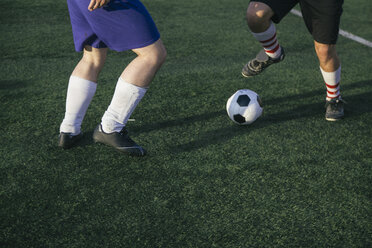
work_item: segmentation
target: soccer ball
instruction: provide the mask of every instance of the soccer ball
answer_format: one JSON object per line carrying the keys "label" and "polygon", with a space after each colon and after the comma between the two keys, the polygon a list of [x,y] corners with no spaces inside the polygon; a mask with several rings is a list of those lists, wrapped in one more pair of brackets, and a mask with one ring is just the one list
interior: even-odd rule
{"label": "soccer ball", "polygon": [[262,103],[258,94],[253,91],[246,89],[241,89],[234,93],[227,101],[226,108],[229,118],[236,123],[240,125],[245,125],[253,123],[257,118],[261,116],[262,112],[263,112]]}

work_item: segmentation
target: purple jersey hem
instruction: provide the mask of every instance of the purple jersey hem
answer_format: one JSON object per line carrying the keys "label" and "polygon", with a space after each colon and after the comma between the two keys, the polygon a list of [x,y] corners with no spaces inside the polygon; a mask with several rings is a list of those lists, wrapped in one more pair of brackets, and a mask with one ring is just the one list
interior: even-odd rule
{"label": "purple jersey hem", "polygon": [[101,46],[93,45],[86,44],[78,49],[75,48],[76,53],[77,52],[81,52],[84,50],[84,46],[87,45],[93,47],[97,49],[106,48],[108,48],[113,51],[121,52],[129,50],[141,48],[145,47],[154,43],[160,39],[160,35],[159,35],[153,39],[149,40],[151,41],[144,42],[144,43],[131,46],[124,47],[115,49],[111,48],[110,47],[106,45],[106,47]]}

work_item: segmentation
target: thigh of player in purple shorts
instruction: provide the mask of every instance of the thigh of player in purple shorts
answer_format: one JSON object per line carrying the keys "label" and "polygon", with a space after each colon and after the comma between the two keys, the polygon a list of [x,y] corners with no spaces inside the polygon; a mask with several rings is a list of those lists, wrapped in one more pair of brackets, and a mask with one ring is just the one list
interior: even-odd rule
{"label": "thigh of player in purple shorts", "polygon": [[89,0],[85,1],[85,0],[80,1],[74,0],[67,0],[70,17],[73,35],[74,42],[76,51],[82,51],[85,45],[89,45],[96,48],[100,48],[107,47],[97,36],[94,32],[92,28],[84,15],[84,8],[88,8]]}
{"label": "thigh of player in purple shorts", "polygon": [[[93,34],[97,36],[102,45],[106,44],[111,50],[121,51],[143,47],[151,44],[158,40],[160,36],[155,24],[147,10],[139,0],[112,0],[104,7],[91,12],[87,9],[89,4],[90,0],[67,0],[74,3],[69,4],[70,13],[75,10],[70,10],[71,6],[77,8],[81,15],[74,15],[80,18],[70,19],[73,26],[74,36],[74,40],[81,41]],[[76,35],[74,30],[79,30]],[[97,45],[101,44],[96,41]]]}

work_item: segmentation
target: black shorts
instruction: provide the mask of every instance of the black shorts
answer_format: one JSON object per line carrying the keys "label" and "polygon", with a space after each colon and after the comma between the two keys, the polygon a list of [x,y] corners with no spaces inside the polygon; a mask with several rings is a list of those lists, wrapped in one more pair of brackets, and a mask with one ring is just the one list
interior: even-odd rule
{"label": "black shorts", "polygon": [[279,23],[283,17],[287,15],[294,6],[299,2],[302,12],[303,18],[307,28],[312,35],[315,41],[324,44],[336,44],[339,30],[340,19],[342,11],[343,0],[252,0],[252,2],[261,2],[266,4],[273,10],[274,14],[272,21],[276,23]]}

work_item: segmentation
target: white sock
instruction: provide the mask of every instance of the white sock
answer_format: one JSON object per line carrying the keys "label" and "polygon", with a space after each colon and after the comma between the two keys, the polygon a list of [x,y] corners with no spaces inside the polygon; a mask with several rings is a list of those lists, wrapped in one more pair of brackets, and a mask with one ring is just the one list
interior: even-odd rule
{"label": "white sock", "polygon": [[276,33],[276,29],[275,25],[271,22],[269,28],[265,31],[261,33],[253,33],[252,31],[253,36],[260,42],[264,49],[267,55],[273,58],[278,58],[281,54],[281,48],[277,40]]}
{"label": "white sock", "polygon": [[341,99],[340,92],[340,87],[341,69],[341,65],[336,71],[332,72],[326,72],[320,67],[321,72],[327,89],[327,95],[326,100],[329,100],[340,97]]}
{"label": "white sock", "polygon": [[75,136],[81,132],[81,125],[86,112],[91,101],[94,95],[96,90],[97,84],[91,81],[74,76],[71,76],[69,82],[67,93],[66,102],[66,110],[64,119],[60,127],[60,132],[71,133]]}
{"label": "white sock", "polygon": [[104,132],[109,133],[116,132],[120,132],[127,122],[132,113],[138,104],[145,94],[147,90],[146,88],[139,87],[124,81],[119,77],[112,100],[108,108],[103,115],[101,124]]}

